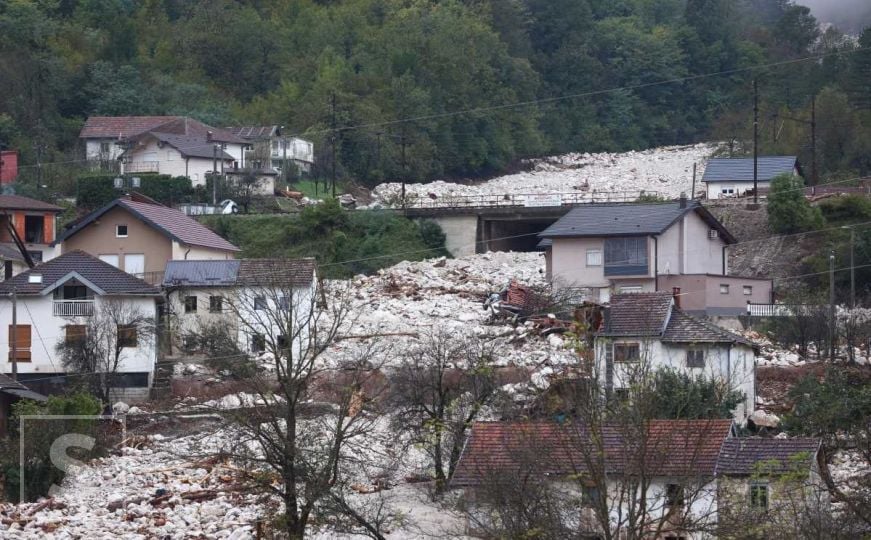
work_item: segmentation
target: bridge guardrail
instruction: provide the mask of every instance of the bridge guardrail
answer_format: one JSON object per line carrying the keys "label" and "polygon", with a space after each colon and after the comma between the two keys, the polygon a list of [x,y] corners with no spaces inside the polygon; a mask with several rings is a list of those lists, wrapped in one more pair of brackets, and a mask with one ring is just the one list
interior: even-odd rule
{"label": "bridge guardrail", "polygon": [[478,208],[521,207],[540,208],[596,203],[634,202],[643,197],[655,198],[661,196],[660,192],[640,190],[642,191],[584,192],[544,193],[512,193],[501,195],[472,195],[442,196],[437,198],[421,197],[407,198],[404,205],[405,209]]}

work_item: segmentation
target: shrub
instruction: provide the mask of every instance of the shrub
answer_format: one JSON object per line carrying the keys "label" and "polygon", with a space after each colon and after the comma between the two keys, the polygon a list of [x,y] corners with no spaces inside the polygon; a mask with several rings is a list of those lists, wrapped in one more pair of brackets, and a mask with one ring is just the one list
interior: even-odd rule
{"label": "shrub", "polygon": [[819,208],[812,207],[805,197],[803,192],[804,182],[800,177],[787,174],[776,177],[772,180],[768,198],[768,220],[772,230],[778,233],[791,233],[815,230],[824,227],[825,221]]}
{"label": "shrub", "polygon": [[[183,177],[172,177],[167,175],[151,174],[136,175],[141,179],[141,186],[133,190],[164,204],[171,206],[181,203],[194,201],[194,192],[190,179]],[[119,175],[96,175],[79,177],[77,191],[77,207],[90,211],[102,207],[123,194],[124,190],[117,189],[114,185],[114,179]]]}

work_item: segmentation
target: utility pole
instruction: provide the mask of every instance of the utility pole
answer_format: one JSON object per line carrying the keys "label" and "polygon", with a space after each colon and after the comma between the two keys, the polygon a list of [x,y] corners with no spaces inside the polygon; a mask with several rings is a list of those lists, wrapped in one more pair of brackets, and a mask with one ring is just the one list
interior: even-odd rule
{"label": "utility pole", "polygon": [[693,200],[695,199],[695,189],[696,183],[697,167],[697,163],[693,162],[692,189],[690,199]]}
{"label": "utility pole", "polygon": [[37,187],[39,190],[42,186],[42,166],[41,159],[43,147],[44,145],[41,143],[35,143],[36,162],[37,168]]}
{"label": "utility pole", "polygon": [[281,141],[283,149],[282,174],[283,180],[286,190],[288,187],[288,182],[287,147],[287,139],[284,134],[284,126],[281,126]]}
{"label": "utility pole", "polygon": [[855,298],[855,263],[854,259],[855,249],[855,228],[851,226],[850,229],[850,306],[852,310],[856,307]]}
{"label": "utility pole", "polygon": [[407,141],[405,126],[403,123],[400,139],[402,171],[401,196],[401,202],[403,209],[406,207],[406,187],[407,165],[406,151]]}
{"label": "utility pole", "polygon": [[332,156],[331,171],[332,193],[332,197],[336,198],[336,170],[337,150],[336,146],[337,140],[337,130],[336,107],[336,99],[335,92],[331,92],[331,137]]}
{"label": "utility pole", "polygon": [[759,111],[758,104],[758,84],[756,79],[753,80],[754,98],[754,119],[753,123],[754,135],[753,150],[754,154],[753,163],[753,178],[754,200],[754,204],[758,204],[758,123],[758,115]]}
{"label": "utility pole", "polygon": [[216,190],[217,182],[217,161],[218,145],[214,143],[213,148],[213,158],[212,181],[212,201],[213,207],[217,207],[217,188]]}
{"label": "utility pole", "polygon": [[13,380],[17,380],[17,296],[15,287],[13,286],[11,294],[12,298],[12,334],[10,337],[10,352],[11,356],[10,358],[12,370],[11,376]]}
{"label": "utility pole", "polygon": [[812,98],[811,123],[811,141],[812,163],[812,177],[813,185],[818,185],[817,155],[816,148],[816,122],[815,105],[816,97],[815,94]]}
{"label": "utility pole", "polygon": [[830,289],[829,294],[830,314],[829,312],[830,325],[829,330],[830,352],[830,361],[834,362],[835,356],[836,321],[835,316],[835,293],[834,268],[835,258],[834,251],[831,250],[829,260],[829,283]]}

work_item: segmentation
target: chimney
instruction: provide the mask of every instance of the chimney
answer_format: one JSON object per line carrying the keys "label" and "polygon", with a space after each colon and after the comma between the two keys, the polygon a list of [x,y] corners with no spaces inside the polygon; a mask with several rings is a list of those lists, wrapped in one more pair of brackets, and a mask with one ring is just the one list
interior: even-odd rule
{"label": "chimney", "polygon": [[681,307],[681,288],[679,287],[673,287],[673,294],[674,304],[676,308],[680,309]]}
{"label": "chimney", "polygon": [[685,192],[681,192],[679,200],[679,207],[682,208],[686,208],[687,206],[687,196]]}
{"label": "chimney", "polygon": [[[213,136],[213,132],[211,131],[207,131],[206,138],[207,142],[212,142]],[[685,195],[684,196],[685,198]]]}

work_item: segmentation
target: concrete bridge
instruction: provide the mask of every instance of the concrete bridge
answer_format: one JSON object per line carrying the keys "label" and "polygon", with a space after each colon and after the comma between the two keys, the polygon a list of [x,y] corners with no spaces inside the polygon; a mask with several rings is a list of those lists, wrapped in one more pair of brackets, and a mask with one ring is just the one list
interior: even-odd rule
{"label": "concrete bridge", "polygon": [[439,224],[446,235],[446,248],[455,257],[490,251],[533,251],[539,240],[537,235],[576,206],[594,204],[635,202],[644,198],[659,198],[659,193],[647,191],[619,192],[590,192],[576,191],[565,193],[509,194],[499,195],[445,196],[435,198],[423,198],[407,199],[404,208],[395,210],[401,211],[410,218],[432,220]]}

